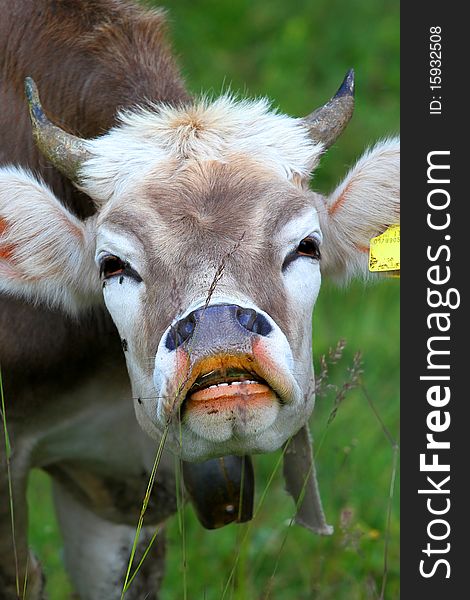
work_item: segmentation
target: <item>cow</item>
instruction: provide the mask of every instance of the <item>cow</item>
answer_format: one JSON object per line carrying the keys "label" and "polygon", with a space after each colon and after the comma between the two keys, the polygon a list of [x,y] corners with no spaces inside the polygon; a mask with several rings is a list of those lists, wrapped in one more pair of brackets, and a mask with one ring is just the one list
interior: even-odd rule
{"label": "cow", "polygon": [[[369,240],[399,221],[399,140],[385,139],[366,152],[328,198],[310,189],[309,182],[322,154],[336,141],[353,115],[354,75],[350,70],[332,99],[303,119],[277,113],[266,99],[238,99],[228,94],[213,99],[192,97],[186,89],[165,36],[165,14],[122,0],[22,0],[1,3],[0,39],[0,355],[9,440],[14,537],[9,504],[9,480],[3,446],[0,485],[0,598],[14,599],[26,578],[26,598],[36,600],[46,597],[40,562],[28,549],[25,489],[30,468],[39,467],[51,475],[58,519],[63,536],[65,565],[80,599],[119,599],[156,445],[162,450],[154,487],[136,553],[142,555],[156,526],[176,511],[174,456],[183,461],[186,485],[207,526],[219,526],[205,506],[211,493],[198,500],[201,491],[219,485],[220,473],[212,470],[222,456],[235,470],[249,455],[285,448],[286,484],[296,500],[305,491],[299,520],[318,533],[329,533],[319,499],[306,424],[313,410],[315,384],[312,364],[311,319],[322,276],[346,282],[355,277],[368,278]],[[157,594],[163,571],[164,544],[160,535],[125,597],[138,599]]]}

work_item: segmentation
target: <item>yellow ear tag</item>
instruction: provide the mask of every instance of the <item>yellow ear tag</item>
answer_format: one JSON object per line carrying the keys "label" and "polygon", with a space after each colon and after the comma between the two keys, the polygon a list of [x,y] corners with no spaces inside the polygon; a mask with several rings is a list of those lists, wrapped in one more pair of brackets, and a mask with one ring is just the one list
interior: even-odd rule
{"label": "yellow ear tag", "polygon": [[400,225],[396,224],[391,226],[382,234],[370,240],[369,259],[369,270],[372,272],[383,272],[386,276],[399,277],[400,265]]}

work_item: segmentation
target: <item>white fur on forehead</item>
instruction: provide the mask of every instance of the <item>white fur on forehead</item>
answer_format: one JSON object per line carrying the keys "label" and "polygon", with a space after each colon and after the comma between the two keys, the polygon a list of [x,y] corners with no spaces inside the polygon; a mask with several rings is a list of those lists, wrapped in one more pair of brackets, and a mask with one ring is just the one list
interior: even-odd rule
{"label": "white fur on forehead", "polygon": [[242,154],[256,160],[282,177],[291,180],[294,176],[307,177],[316,166],[324,146],[311,140],[302,120],[281,114],[274,110],[267,99],[247,100],[235,100],[231,95],[224,95],[213,101],[204,98],[192,105],[178,108],[164,105],[155,105],[148,109],[140,108],[133,111],[122,112],[119,116],[120,124],[101,137],[87,142],[93,157],[85,163],[82,173],[85,189],[97,199],[106,200],[119,188],[125,187],[154,169],[160,161],[192,159],[230,161],[230,156]]}

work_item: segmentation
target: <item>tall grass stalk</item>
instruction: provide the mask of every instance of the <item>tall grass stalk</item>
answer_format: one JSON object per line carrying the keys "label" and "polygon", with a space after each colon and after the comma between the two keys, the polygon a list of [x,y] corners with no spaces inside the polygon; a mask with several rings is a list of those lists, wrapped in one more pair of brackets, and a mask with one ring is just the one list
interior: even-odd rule
{"label": "tall grass stalk", "polygon": [[[231,599],[235,598],[239,598],[242,600],[247,597],[247,590],[245,585],[246,581],[247,538],[243,536],[244,531],[241,527],[237,530],[236,543],[236,550],[240,557],[237,567],[236,574],[232,579]],[[238,513],[238,519],[240,520],[242,514],[245,478],[245,464],[246,458],[243,459],[242,465],[240,491]]]}
{"label": "tall grass stalk", "polygon": [[28,580],[29,562],[29,551],[27,557],[25,574],[24,581],[23,590],[22,599],[25,600],[26,596],[27,584]]}
{"label": "tall grass stalk", "polygon": [[290,442],[290,437],[284,446],[284,447],[277,461],[276,462],[264,489],[257,506],[254,512],[252,520],[248,523],[239,548],[235,557],[234,563],[223,591],[221,600],[224,600],[239,563],[241,549],[246,541],[251,530],[251,528],[265,500],[268,491],[281,464]]}
{"label": "tall grass stalk", "polygon": [[152,537],[143,554],[134,572],[130,578],[129,579],[126,590],[127,591],[132,583],[132,582],[138,573],[148,554],[151,549],[159,531],[159,528],[157,528],[152,536]]}
{"label": "tall grass stalk", "polygon": [[[329,416],[322,439],[323,441],[336,415],[339,408],[347,393],[356,387],[360,388],[364,395],[387,440],[391,444],[393,455],[390,482],[387,505],[382,581],[380,594],[377,600],[385,600],[385,595],[388,572],[388,560],[393,502],[398,462],[399,446],[386,426],[363,382],[359,378],[362,373],[360,355],[356,353],[352,366],[349,370],[349,378],[336,393],[334,407]],[[268,600],[272,591],[281,555],[286,543],[290,531],[295,520],[295,516],[304,497],[310,469],[304,480],[300,495],[296,503],[294,515],[290,519],[276,558],[272,573],[266,585],[266,590],[262,600]],[[327,375],[326,362],[322,356],[322,364],[326,367],[322,370],[326,381]],[[341,350],[345,347],[343,343]]]}
{"label": "tall grass stalk", "polygon": [[[183,600],[187,600],[187,561],[185,518],[184,507],[184,492],[183,469],[182,460],[180,457],[178,461],[179,471],[179,477],[177,477],[177,502],[179,525],[179,529],[181,537],[182,549],[183,571]],[[179,435],[180,447],[182,447],[182,422],[180,408],[179,406]],[[178,497],[179,499],[179,506],[178,503]]]}
{"label": "tall grass stalk", "polygon": [[144,518],[148,505],[155,481],[156,474],[160,463],[169,428],[169,424],[167,424],[164,431],[158,447],[148,484],[143,501],[130,556],[126,575],[121,594],[121,600],[123,599],[131,584],[134,578],[138,572],[154,541],[159,530],[157,530],[153,536],[133,574],[131,575],[131,571],[135,556],[139,539],[143,524]]}
{"label": "tall grass stalk", "polygon": [[288,536],[292,529],[292,525],[295,523],[295,518],[304,498],[308,481],[313,469],[313,462],[304,478],[300,494],[295,504],[295,509],[294,513],[290,519],[278,552],[276,558],[272,573],[266,585],[267,589],[266,593],[263,597],[263,600],[268,600],[269,596],[271,592],[276,574],[279,564],[281,555],[287,541]]}
{"label": "tall grass stalk", "polygon": [[178,522],[178,530],[181,537],[182,550],[183,582],[183,599],[187,600],[187,560],[186,537],[185,513],[184,490],[182,460],[175,456],[176,488],[177,518]]}
{"label": "tall grass stalk", "polygon": [[[335,389],[336,393],[333,408],[328,418],[319,448],[324,440],[328,430],[347,394],[353,389],[359,385],[359,377],[362,373],[361,362],[361,354],[358,352],[354,355],[353,364],[348,370],[349,376],[339,389],[332,386],[327,386],[328,389]],[[300,493],[295,505],[295,511],[289,522],[278,552],[276,558],[273,570],[266,586],[266,592],[262,600],[268,600],[272,590],[281,555],[286,543],[297,513],[305,496],[308,480],[312,472],[314,463],[313,462],[305,476]],[[322,366],[319,385],[325,385],[328,378],[328,364],[335,364],[341,359],[346,343],[342,338],[337,344],[334,350],[329,349],[328,359],[324,356],[320,357]],[[315,456],[319,453],[316,451]]]}
{"label": "tall grass stalk", "polygon": [[[0,367],[0,386],[1,408],[1,413],[4,433],[6,466],[7,474],[9,497],[9,503],[11,523],[12,542],[15,566],[15,576],[16,592],[19,599],[20,597],[19,568],[15,529],[14,508],[12,484],[11,471],[11,448],[7,426],[5,401],[3,389],[3,384],[1,366]],[[26,580],[25,578],[24,587],[24,593],[26,589]]]}
{"label": "tall grass stalk", "polygon": [[[340,406],[346,397],[347,393],[360,386],[361,386],[361,376],[363,372],[362,367],[362,355],[360,351],[357,351],[354,356],[352,366],[348,368],[348,377],[340,387],[332,385],[325,386],[327,390],[333,390],[336,392],[332,410],[330,411],[324,431],[316,448],[315,455],[318,456],[321,450],[330,426],[336,417]],[[345,340],[340,340],[334,352],[330,351],[330,364],[336,364],[340,358],[345,347]],[[328,376],[327,361],[324,355],[321,359],[322,367],[322,385],[324,385]],[[316,393],[320,392],[317,386]]]}
{"label": "tall grass stalk", "polygon": [[391,475],[387,507],[386,528],[384,549],[383,572],[381,590],[379,600],[385,600],[385,592],[388,575],[388,563],[390,539],[391,523],[394,493],[398,463],[399,445],[393,437],[384,422],[364,384],[362,384],[361,388],[370,408],[378,421],[384,434],[391,446],[393,454]]}

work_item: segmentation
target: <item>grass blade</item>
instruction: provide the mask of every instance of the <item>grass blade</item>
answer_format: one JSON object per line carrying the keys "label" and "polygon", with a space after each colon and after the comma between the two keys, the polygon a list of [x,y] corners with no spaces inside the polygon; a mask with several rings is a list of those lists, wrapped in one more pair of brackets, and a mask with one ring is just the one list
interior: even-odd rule
{"label": "grass blade", "polygon": [[[128,590],[132,581],[136,575],[143,561],[141,560],[138,566],[131,577],[131,571],[135,556],[139,539],[143,524],[145,513],[147,509],[151,494],[155,481],[157,470],[160,463],[168,432],[169,425],[167,425],[162,436],[156,455],[143,502],[138,522],[125,578],[121,594],[121,600],[123,600],[125,594]],[[156,531],[152,539],[151,542],[152,545],[158,531]],[[146,556],[150,548],[148,547],[144,554]]]}
{"label": "grass blade", "polygon": [[[16,590],[18,598],[20,598],[19,567],[18,564],[18,556],[16,542],[13,495],[12,487],[11,468],[10,459],[11,461],[11,447],[8,433],[6,417],[6,411],[3,387],[2,373],[0,368],[0,386],[1,408],[1,412],[4,434],[6,458],[6,464],[8,485],[10,514],[11,521],[12,541],[14,557],[15,567]],[[25,587],[26,585],[26,578],[25,580]]]}
{"label": "grass blade", "polygon": [[364,384],[362,384],[361,388],[366,399],[370,407],[381,427],[384,434],[391,446],[393,452],[392,467],[387,507],[386,526],[384,550],[383,570],[381,590],[378,600],[384,600],[385,596],[385,592],[388,575],[388,560],[390,541],[391,521],[393,505],[393,501],[396,478],[398,467],[398,462],[399,446],[384,423],[373,401]]}
{"label": "grass blade", "polygon": [[130,578],[127,584],[127,589],[129,589],[130,585],[131,585],[133,580],[138,573],[149,552],[151,549],[159,531],[159,528],[157,528],[154,533],[145,551],[134,572]]}
{"label": "grass blade", "polygon": [[240,559],[240,555],[241,549],[244,545],[250,533],[252,525],[256,518],[265,500],[268,491],[281,464],[290,441],[290,439],[286,443],[278,459],[275,464],[270,476],[261,496],[257,506],[255,509],[252,520],[248,523],[244,534],[241,540],[240,545],[235,558],[233,567],[232,568],[222,594],[221,600],[224,600],[229,589]]}

